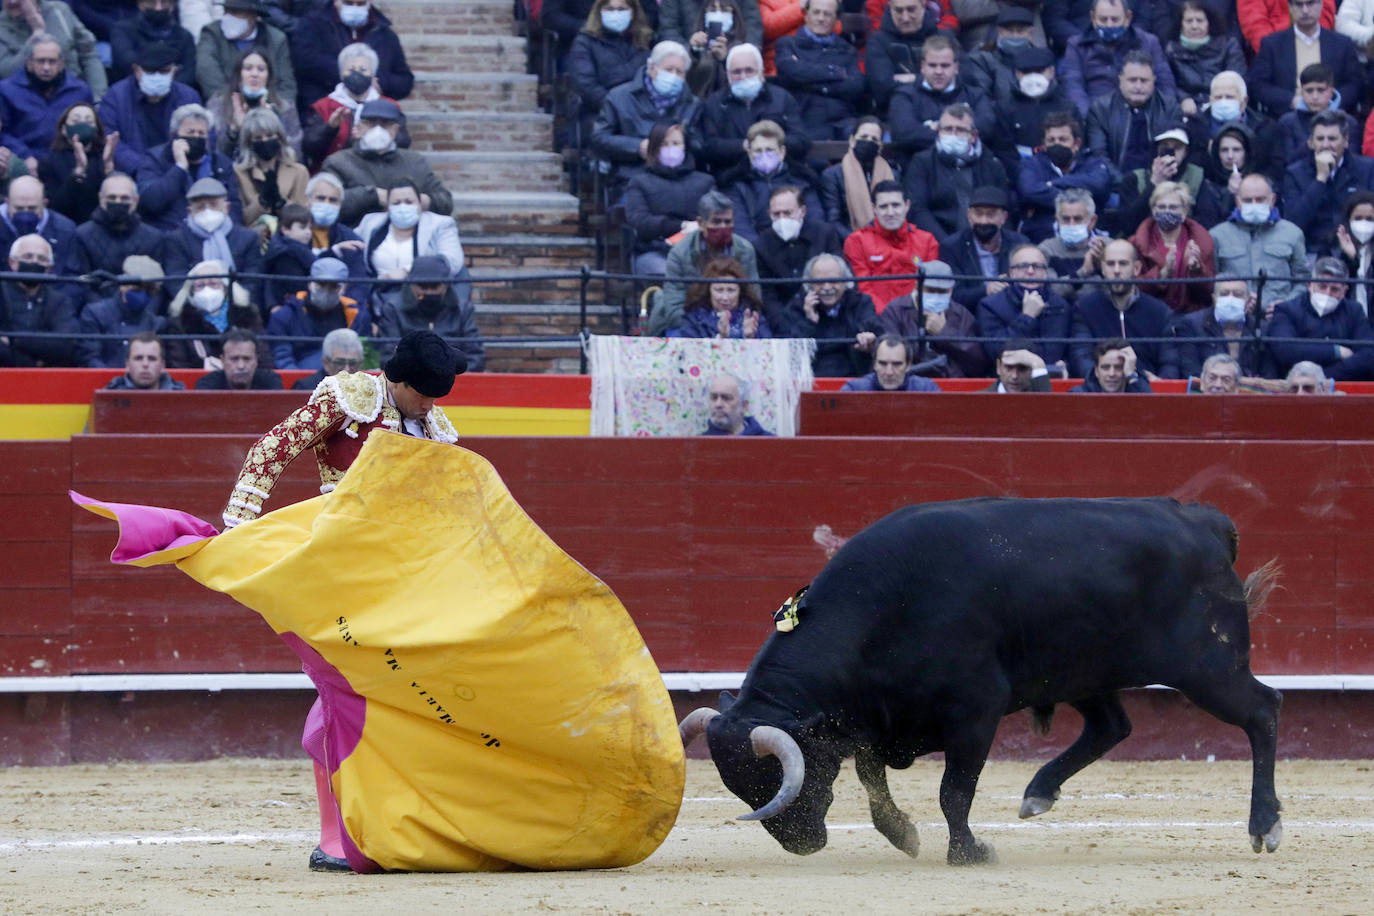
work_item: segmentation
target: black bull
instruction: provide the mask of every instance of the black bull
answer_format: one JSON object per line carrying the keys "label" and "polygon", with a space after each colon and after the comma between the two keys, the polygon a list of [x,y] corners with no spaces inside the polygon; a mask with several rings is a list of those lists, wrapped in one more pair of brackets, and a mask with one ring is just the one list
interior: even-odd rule
{"label": "black bull", "polygon": [[1255,850],[1276,848],[1282,834],[1274,778],[1279,694],[1251,675],[1249,622],[1278,575],[1272,562],[1242,583],[1233,569],[1239,536],[1229,519],[1214,508],[1162,499],[980,499],[904,507],[851,538],[816,577],[800,604],[797,628],[772,634],[751,664],[737,699],[722,693],[722,709],[694,711],[680,726],[685,743],[704,731],[724,785],[746,802],[784,849],[805,855],[826,845],[825,816],[842,759],[853,755],[877,830],[912,857],[919,848],[916,828],[889,796],[885,767],[906,768],[920,755],[943,750],[946,764],[938,798],[949,827],[948,862],[956,865],[993,859],[992,848],[974,838],[967,821],[976,786],[1001,717],[1028,706],[1044,730],[1056,703],[1068,703],[1084,716],[1083,732],[1070,747],[1039,770],[1027,787],[1020,813],[1025,818],[1049,811],[1065,781],[1129,736],[1130,726],[1117,691],[1156,683],[1174,687],[1216,718],[1244,729],[1252,746],[1253,778],[1249,833]]}

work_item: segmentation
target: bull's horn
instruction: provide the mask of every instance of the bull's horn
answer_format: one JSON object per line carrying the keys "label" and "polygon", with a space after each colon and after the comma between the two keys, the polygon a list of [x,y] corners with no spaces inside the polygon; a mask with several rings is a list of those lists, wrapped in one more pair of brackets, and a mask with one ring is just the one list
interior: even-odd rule
{"label": "bull's horn", "polygon": [[707,707],[703,707],[695,710],[687,715],[679,724],[679,732],[684,749],[705,731],[709,722],[720,714],[717,710]]}
{"label": "bull's horn", "polygon": [[757,726],[751,730],[750,738],[756,756],[772,755],[777,757],[783,769],[783,777],[781,786],[774,798],[763,807],[749,814],[740,816],[740,820],[761,820],[777,815],[787,808],[800,793],[804,780],[804,759],[799,747],[791,735],[781,729],[771,726]]}

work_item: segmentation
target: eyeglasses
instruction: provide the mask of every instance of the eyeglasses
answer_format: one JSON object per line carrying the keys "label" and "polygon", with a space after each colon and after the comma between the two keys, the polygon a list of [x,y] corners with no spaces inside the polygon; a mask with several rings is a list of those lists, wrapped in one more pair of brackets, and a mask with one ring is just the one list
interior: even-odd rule
{"label": "eyeglasses", "polygon": [[1010,265],[1010,270],[1023,273],[1048,273],[1048,268],[1046,264],[1035,262],[1019,262]]}
{"label": "eyeglasses", "polygon": [[341,369],[354,370],[361,368],[365,362],[363,358],[352,359],[340,358],[325,358],[325,360]]}

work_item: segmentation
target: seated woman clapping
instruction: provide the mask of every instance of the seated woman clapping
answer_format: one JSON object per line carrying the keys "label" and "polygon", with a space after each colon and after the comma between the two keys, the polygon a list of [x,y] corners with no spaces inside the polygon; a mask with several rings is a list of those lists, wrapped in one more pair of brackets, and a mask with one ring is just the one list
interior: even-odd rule
{"label": "seated woman clapping", "polygon": [[722,278],[722,281],[698,282],[689,287],[680,325],[666,333],[666,337],[740,339],[766,339],[773,336],[763,314],[759,294],[754,286],[746,282],[747,274],[739,261],[733,258],[719,258],[708,262],[701,273],[704,278]]}

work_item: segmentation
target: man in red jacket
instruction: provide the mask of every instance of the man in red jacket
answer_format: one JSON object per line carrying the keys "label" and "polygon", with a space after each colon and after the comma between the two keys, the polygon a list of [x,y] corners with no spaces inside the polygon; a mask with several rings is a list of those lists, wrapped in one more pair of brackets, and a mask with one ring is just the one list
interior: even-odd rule
{"label": "man in red jacket", "polygon": [[[873,187],[874,222],[850,234],[844,245],[844,256],[859,281],[859,290],[872,298],[879,313],[894,299],[913,292],[917,267],[924,261],[939,259],[939,246],[934,236],[908,222],[906,217],[910,203],[901,184],[895,181],[883,181]],[[907,275],[907,279],[863,280],[865,278]]]}

